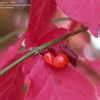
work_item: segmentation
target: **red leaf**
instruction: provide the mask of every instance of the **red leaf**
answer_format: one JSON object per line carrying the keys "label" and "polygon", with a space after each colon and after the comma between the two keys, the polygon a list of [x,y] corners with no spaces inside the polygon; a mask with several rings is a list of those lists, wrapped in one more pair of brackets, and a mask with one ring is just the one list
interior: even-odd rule
{"label": "red leaf", "polygon": [[82,75],[81,74],[70,67],[68,67],[65,69],[59,70],[55,70],[53,69],[43,61],[42,57],[40,55],[33,59],[33,64],[32,62],[28,62],[29,66],[31,63],[31,68],[32,68],[30,72],[27,76],[27,80],[28,80],[30,84],[28,84],[28,90],[25,97],[25,100],[33,100],[34,97],[34,100],[68,100],[75,100],[73,99],[80,100],[96,100],[95,93],[94,89],[88,80]]}
{"label": "red leaf", "polygon": [[32,2],[32,6],[30,10],[31,11],[30,13],[30,17],[28,31],[26,35],[26,44],[29,46],[33,46],[34,44],[35,42],[36,44],[37,39],[41,37],[42,35],[46,33],[51,29],[53,28],[51,22],[51,20],[55,13],[56,9],[56,5],[55,0],[31,0]]}
{"label": "red leaf", "polygon": [[[24,94],[23,90],[24,76],[22,70],[21,64],[20,63],[17,67],[9,71],[9,72],[2,76],[0,76],[0,100],[23,100]],[[0,69],[1,71],[4,67],[5,69],[5,66],[9,64],[18,57],[18,51],[21,46],[22,39],[19,39],[19,41],[8,48],[8,50],[3,52],[0,56]]]}
{"label": "red leaf", "polygon": [[21,45],[22,39],[19,39],[17,42],[9,47],[8,48],[8,49],[3,52],[1,52],[0,57],[0,69],[1,69],[7,64],[14,59],[15,59],[19,49],[20,49]]}
{"label": "red leaf", "polygon": [[[3,77],[0,77],[0,100],[45,100],[74,100],[72,99],[81,100],[96,100],[94,88],[88,80],[82,75],[78,72],[73,69],[74,68],[68,67],[65,69],[59,70],[55,70],[45,63],[40,55],[37,56],[33,57],[32,57],[26,60],[22,63],[18,65]],[[55,33],[56,34],[50,33],[48,33],[48,31],[50,32],[50,30],[55,28],[50,22],[54,14],[56,9],[56,5],[55,0],[32,0],[32,4],[30,18],[28,31],[26,35],[26,42],[27,46],[34,46],[34,44],[39,45],[42,43],[44,43],[52,39],[54,39],[62,35],[60,34],[66,31],[62,29],[60,29],[55,31],[51,31]],[[1,68],[2,68],[8,63],[17,58],[17,51],[20,46],[18,45],[19,46],[15,46],[6,53],[1,62],[2,63],[0,67]],[[24,95],[23,92],[26,94],[24,98],[24,99],[23,98]],[[55,48],[59,50],[60,49],[55,46]],[[22,91],[22,88],[24,88],[24,91]],[[15,52],[14,53],[14,54],[11,53]],[[7,57],[10,56],[10,58]],[[24,71],[24,76],[23,74]],[[25,76],[25,81],[24,79]],[[59,36],[58,34],[59,32]],[[5,95],[6,93],[6,97]]]}
{"label": "red leaf", "polygon": [[[17,67],[11,70],[9,70],[11,71],[2,76],[0,76],[0,100],[23,100],[24,94],[23,89],[24,77],[22,71],[22,67],[21,66],[17,66]],[[1,64],[0,67],[2,66]]]}
{"label": "red leaf", "polygon": [[66,29],[61,28],[57,29],[59,28],[54,28],[56,29],[49,31],[51,32],[45,33],[47,34],[43,36],[39,39],[37,39],[37,45],[40,45],[46,43],[55,39],[59,38],[65,34],[67,34],[68,33]]}
{"label": "red leaf", "polygon": [[100,12],[99,14],[100,10],[99,12],[100,8],[100,0],[87,0],[89,1],[85,0],[56,0],[58,5],[64,12],[66,14],[72,18],[78,21],[87,26],[90,30],[91,31],[92,31],[95,36],[97,36],[97,32],[100,31]]}
{"label": "red leaf", "polygon": [[[95,60],[91,62],[89,62],[92,68],[98,72],[100,76],[100,60]],[[96,86],[97,95],[100,99],[100,80],[98,80],[98,83],[97,81]],[[99,100],[99,99],[98,98],[98,100]]]}

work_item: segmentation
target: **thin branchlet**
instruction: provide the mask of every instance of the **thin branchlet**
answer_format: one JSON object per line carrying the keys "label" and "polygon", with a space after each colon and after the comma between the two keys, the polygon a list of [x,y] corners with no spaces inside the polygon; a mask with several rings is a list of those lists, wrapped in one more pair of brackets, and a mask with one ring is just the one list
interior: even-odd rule
{"label": "thin branchlet", "polygon": [[86,32],[87,28],[83,27],[82,27],[76,31],[69,33],[66,34],[68,35],[65,35],[59,38],[46,43],[38,47],[34,48],[30,51],[28,52],[24,55],[10,64],[4,67],[4,69],[0,70],[0,76],[4,75],[5,74],[13,68],[17,67],[15,66],[17,65],[26,59],[33,55],[34,55],[34,56],[38,54],[45,49],[54,45],[60,42],[61,42],[67,38],[71,37],[82,32]]}

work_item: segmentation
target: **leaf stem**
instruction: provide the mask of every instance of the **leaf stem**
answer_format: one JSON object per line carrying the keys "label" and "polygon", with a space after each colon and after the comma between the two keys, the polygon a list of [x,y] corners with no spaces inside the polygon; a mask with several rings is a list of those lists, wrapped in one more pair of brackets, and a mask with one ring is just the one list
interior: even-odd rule
{"label": "leaf stem", "polygon": [[10,64],[6,66],[5,67],[4,69],[0,70],[0,76],[4,75],[6,73],[13,68],[17,66],[16,65],[20,63],[26,59],[33,55],[37,55],[38,54],[45,49],[58,43],[66,39],[67,38],[68,38],[77,34],[81,32],[84,32],[88,29],[84,27],[82,27],[76,31],[69,33],[68,34],[63,36],[59,38],[46,43],[47,44],[44,44],[38,47],[34,48],[30,51],[20,58],[16,60]]}

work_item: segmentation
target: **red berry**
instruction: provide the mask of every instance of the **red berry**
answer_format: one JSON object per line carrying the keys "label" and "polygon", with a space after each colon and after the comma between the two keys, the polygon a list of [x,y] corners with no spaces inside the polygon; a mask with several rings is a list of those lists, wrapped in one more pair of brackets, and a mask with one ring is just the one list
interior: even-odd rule
{"label": "red berry", "polygon": [[66,54],[62,53],[59,53],[55,58],[53,61],[53,66],[57,68],[62,68],[66,67],[66,66],[69,62],[69,60]]}
{"label": "red berry", "polygon": [[52,65],[52,67],[58,68],[62,68],[66,67],[66,66],[69,62],[69,60],[66,54],[62,53],[58,53],[57,56],[54,56],[52,53],[48,52],[44,54],[44,59],[48,64]]}
{"label": "red berry", "polygon": [[44,59],[47,63],[52,65],[53,63],[54,57],[52,53],[48,52],[46,53],[45,53],[43,57],[44,57]]}

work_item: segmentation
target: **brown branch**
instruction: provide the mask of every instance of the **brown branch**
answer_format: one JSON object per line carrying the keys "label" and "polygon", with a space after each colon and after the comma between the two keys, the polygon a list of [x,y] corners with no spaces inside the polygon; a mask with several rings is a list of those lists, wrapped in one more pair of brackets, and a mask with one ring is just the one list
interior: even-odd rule
{"label": "brown branch", "polygon": [[45,49],[58,43],[66,39],[67,38],[68,38],[80,33],[80,32],[84,32],[88,29],[84,27],[83,27],[81,28],[76,31],[69,33],[66,34],[68,35],[65,35],[59,38],[49,42],[38,47],[34,48],[30,51],[20,58],[16,60],[10,64],[6,66],[5,67],[4,69],[0,70],[0,76],[4,75],[6,73],[13,68],[17,66],[16,65],[20,63],[26,59],[33,55],[37,55],[38,54]]}

